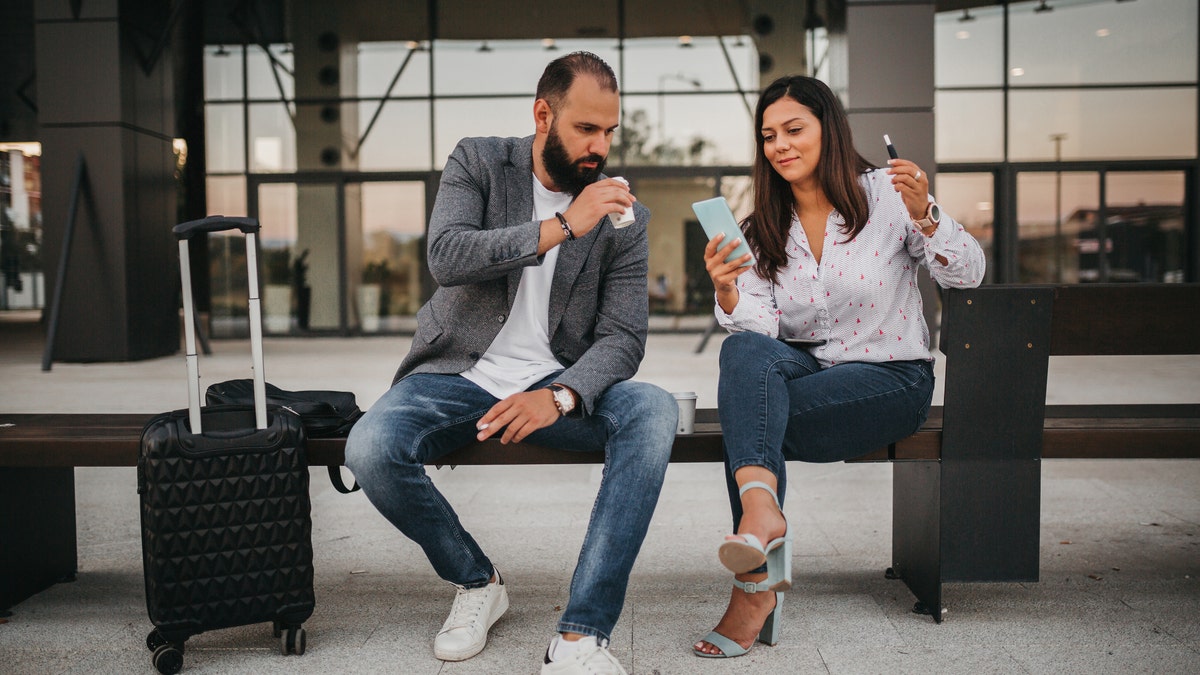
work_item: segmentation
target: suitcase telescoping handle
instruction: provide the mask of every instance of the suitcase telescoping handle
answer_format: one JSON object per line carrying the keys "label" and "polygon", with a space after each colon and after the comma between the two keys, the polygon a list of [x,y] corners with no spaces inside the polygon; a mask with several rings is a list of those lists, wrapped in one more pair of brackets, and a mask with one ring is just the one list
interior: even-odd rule
{"label": "suitcase telescoping handle", "polygon": [[257,267],[257,247],[256,236],[261,227],[256,219],[244,217],[230,217],[215,215],[201,219],[178,224],[173,229],[179,244],[188,382],[189,423],[193,434],[202,434],[198,358],[196,350],[196,343],[188,241],[196,234],[202,232],[216,232],[237,229],[245,233],[248,273],[249,303],[254,401],[256,428],[265,430],[267,423],[262,324]]}

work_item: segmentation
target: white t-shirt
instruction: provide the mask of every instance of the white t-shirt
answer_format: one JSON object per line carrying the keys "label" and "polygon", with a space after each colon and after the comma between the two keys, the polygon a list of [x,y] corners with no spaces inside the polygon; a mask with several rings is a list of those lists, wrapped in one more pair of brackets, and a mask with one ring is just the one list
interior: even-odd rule
{"label": "white t-shirt", "polygon": [[[523,271],[513,307],[506,322],[491,345],[475,365],[461,374],[497,398],[502,399],[526,389],[551,373],[564,367],[554,357],[550,347],[548,311],[550,294],[559,250],[556,246],[545,253],[541,265],[526,267]],[[533,219],[539,221],[554,218],[555,212],[566,211],[572,200],[571,194],[550,191],[533,175],[534,210]]]}

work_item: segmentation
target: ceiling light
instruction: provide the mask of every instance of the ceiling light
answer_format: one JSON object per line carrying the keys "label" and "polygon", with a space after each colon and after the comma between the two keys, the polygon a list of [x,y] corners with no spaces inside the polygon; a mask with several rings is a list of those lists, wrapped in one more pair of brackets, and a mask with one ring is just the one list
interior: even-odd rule
{"label": "ceiling light", "polygon": [[1025,75],[1025,70],[1020,67],[1015,67],[1010,70],[1012,77],[1019,77]]}
{"label": "ceiling light", "polygon": [[692,44],[693,38],[689,35],[681,35],[678,39],[680,47],[689,48],[693,46]]}
{"label": "ceiling light", "polygon": [[962,40],[969,39],[970,35],[969,31],[964,30],[960,30],[955,33],[955,38]]}
{"label": "ceiling light", "polygon": [[487,52],[491,52],[492,50],[488,44],[487,41],[483,41],[477,51],[482,53]]}
{"label": "ceiling light", "polygon": [[1101,28],[1096,31],[1096,37],[1106,37],[1110,35],[1110,30],[1106,28]]}
{"label": "ceiling light", "polygon": [[975,20],[975,17],[969,13],[969,8],[964,8],[961,16],[956,20],[959,22],[970,22]]}
{"label": "ceiling light", "polygon": [[557,49],[556,42],[553,38],[543,38],[541,41],[543,48],[548,51],[555,50]]}
{"label": "ceiling light", "polygon": [[406,48],[411,51],[416,51],[421,49],[421,43],[415,40],[411,40],[406,43]]}
{"label": "ceiling light", "polygon": [[1035,13],[1040,13],[1053,11],[1053,7],[1052,7],[1047,4],[1047,0],[1041,0],[1038,6],[1034,10]]}

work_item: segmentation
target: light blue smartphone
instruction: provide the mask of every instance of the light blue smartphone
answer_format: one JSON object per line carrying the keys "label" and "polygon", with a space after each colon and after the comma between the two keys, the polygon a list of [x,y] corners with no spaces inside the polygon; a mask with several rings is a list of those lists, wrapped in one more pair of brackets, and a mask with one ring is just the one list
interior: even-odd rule
{"label": "light blue smartphone", "polygon": [[711,240],[721,233],[725,234],[725,238],[721,243],[721,247],[739,238],[743,240],[725,260],[729,262],[747,254],[751,254],[751,258],[743,267],[755,264],[755,260],[748,245],[744,234],[739,227],[727,202],[723,196],[693,203],[692,207],[708,237]]}

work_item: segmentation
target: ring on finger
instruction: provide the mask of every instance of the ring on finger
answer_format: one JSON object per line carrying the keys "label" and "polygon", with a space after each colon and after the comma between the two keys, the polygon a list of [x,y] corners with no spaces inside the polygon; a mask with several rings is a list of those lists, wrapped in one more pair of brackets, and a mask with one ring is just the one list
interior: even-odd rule
{"label": "ring on finger", "polygon": [[915,175],[915,180],[920,180],[922,173],[920,170],[918,170]]}

